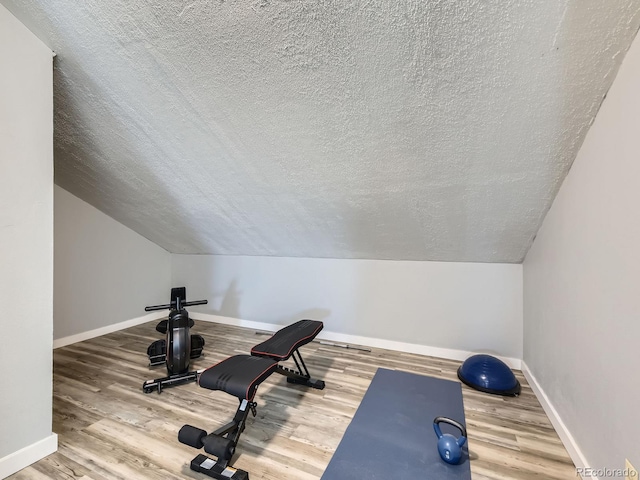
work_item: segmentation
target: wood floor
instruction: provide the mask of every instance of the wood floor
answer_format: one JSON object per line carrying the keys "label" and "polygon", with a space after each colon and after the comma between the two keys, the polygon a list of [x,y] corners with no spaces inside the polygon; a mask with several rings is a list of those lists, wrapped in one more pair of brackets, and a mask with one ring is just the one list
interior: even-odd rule
{"label": "wood floor", "polygon": [[[185,423],[210,431],[232,419],[238,400],[222,392],[213,392],[190,384],[165,390],[160,394],[142,394],[141,387],[143,380],[165,376],[165,367],[149,368],[145,350],[152,341],[161,337],[154,329],[156,321],[54,350],[53,429],[59,436],[59,451],[14,475],[10,479],[65,479],[108,480],[209,478],[188,469],[189,462],[198,452],[177,442],[177,431]],[[380,349],[365,352],[323,345],[315,341],[301,349],[312,376],[326,380],[326,389],[321,391],[288,385],[284,377],[274,374],[262,384],[257,393],[258,415],[249,419],[247,428],[241,437],[234,465],[248,471],[252,480],[310,480],[320,478],[358,406],[377,368],[381,367],[408,371],[457,381],[456,372],[458,362]],[[519,398],[507,398],[479,393],[462,385],[468,430],[473,480],[532,479],[576,479],[574,466],[524,377],[516,372],[524,390]],[[249,352],[250,348],[266,338],[251,330],[197,321],[192,332],[204,335],[206,356],[193,362],[195,368],[204,368],[232,354]],[[424,448],[435,448],[429,437]]]}

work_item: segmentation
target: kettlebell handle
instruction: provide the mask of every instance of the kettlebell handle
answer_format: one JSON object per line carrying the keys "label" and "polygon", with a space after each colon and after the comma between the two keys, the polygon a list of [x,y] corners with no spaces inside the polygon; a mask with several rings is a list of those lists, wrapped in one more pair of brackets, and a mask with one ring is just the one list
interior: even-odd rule
{"label": "kettlebell handle", "polygon": [[462,436],[466,439],[467,435],[466,428],[460,423],[452,419],[447,417],[443,417],[439,416],[434,419],[434,429],[438,438],[442,438],[442,433],[439,424],[442,423],[448,424],[453,426],[460,430]]}

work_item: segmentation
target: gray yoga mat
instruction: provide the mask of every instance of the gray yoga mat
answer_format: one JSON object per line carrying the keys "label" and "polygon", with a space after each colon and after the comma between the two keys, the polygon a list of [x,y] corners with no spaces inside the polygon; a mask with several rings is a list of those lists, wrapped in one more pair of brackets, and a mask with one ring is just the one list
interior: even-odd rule
{"label": "gray yoga mat", "polygon": [[[467,448],[465,444],[463,459],[459,465],[451,465],[442,461],[437,450],[437,439],[433,429],[433,419],[438,416],[447,416],[465,425],[462,391],[460,383],[406,372],[378,369],[357,411],[322,477],[322,480],[385,480],[393,479],[406,480],[470,480],[471,476]],[[461,434],[455,428],[441,423],[443,433]]]}

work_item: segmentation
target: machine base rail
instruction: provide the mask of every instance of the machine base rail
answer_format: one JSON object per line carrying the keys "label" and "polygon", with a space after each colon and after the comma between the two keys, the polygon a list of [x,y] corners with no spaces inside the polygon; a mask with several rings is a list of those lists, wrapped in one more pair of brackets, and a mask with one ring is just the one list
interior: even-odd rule
{"label": "machine base rail", "polygon": [[195,381],[197,381],[198,377],[203,370],[198,371],[192,371],[181,374],[177,374],[157,379],[144,381],[142,388],[144,393],[150,393],[157,390],[160,394],[164,388],[176,386]]}

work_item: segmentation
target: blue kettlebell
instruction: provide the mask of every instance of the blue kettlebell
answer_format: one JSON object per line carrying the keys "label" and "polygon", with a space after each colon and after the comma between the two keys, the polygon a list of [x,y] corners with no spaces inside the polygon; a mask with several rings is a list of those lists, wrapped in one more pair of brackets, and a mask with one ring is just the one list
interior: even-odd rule
{"label": "blue kettlebell", "polygon": [[[467,439],[467,435],[465,427],[458,422],[446,417],[436,417],[433,424],[434,430],[438,439],[438,451],[442,459],[449,464],[458,464],[462,457],[462,448]],[[454,435],[442,433],[439,424],[441,423],[449,424],[460,430],[463,435],[457,439]]]}

